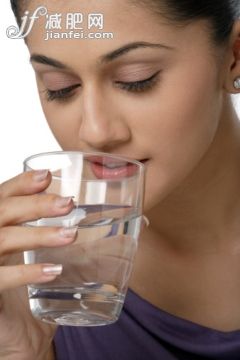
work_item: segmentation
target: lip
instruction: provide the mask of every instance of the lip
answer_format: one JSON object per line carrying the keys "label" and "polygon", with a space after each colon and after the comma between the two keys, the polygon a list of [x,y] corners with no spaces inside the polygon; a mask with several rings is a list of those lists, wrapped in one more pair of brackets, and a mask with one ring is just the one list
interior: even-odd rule
{"label": "lip", "polygon": [[119,163],[121,165],[126,163],[126,161],[122,161],[117,159],[114,159],[110,157],[100,156],[90,156],[86,159],[92,163],[96,163],[104,165],[106,165],[114,163],[118,164]]}
{"label": "lip", "polygon": [[[137,164],[136,164],[118,159],[101,156],[90,156],[86,159],[90,162],[90,164],[92,171],[96,177],[96,178],[101,179],[109,179],[113,180],[118,179],[129,177],[136,175],[138,168]],[[148,159],[145,159],[141,160],[133,160],[143,163],[143,164],[148,161]],[[113,168],[110,168],[106,166],[110,164],[116,164],[117,167]]]}

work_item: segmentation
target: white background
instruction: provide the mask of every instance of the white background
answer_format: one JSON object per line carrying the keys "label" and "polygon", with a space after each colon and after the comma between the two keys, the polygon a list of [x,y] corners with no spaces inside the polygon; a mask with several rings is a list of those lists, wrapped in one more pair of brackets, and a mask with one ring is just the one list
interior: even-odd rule
{"label": "white background", "polygon": [[[59,150],[60,148],[48,127],[43,114],[41,108],[35,83],[34,73],[29,63],[29,55],[23,40],[13,40],[6,37],[6,28],[16,23],[10,7],[10,0],[2,0],[0,3],[0,19],[1,67],[0,100],[1,98],[0,115],[0,183],[22,171],[22,162],[24,158],[35,153],[44,151]],[[240,115],[240,99],[236,97],[238,110]]]}
{"label": "white background", "polygon": [[35,83],[35,76],[29,62],[29,54],[26,46],[23,40],[15,40],[7,38],[6,33],[6,28],[11,25],[15,25],[15,19],[12,13],[10,5],[10,0],[0,0],[0,35],[1,53],[0,57],[1,61],[0,94],[0,182],[14,176],[18,173],[22,172],[22,162],[27,156],[44,151],[59,150],[60,148],[48,127],[42,111]]}

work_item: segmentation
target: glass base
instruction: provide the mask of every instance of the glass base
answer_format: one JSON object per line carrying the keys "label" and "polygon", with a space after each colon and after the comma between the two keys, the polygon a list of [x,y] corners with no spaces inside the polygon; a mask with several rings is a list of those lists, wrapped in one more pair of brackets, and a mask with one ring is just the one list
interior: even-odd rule
{"label": "glass base", "polygon": [[49,312],[38,314],[39,315],[34,314],[35,317],[44,322],[57,325],[68,326],[102,326],[111,324],[117,321],[119,317],[111,318],[103,318],[95,314],[89,314],[78,312],[66,313],[56,312],[52,311],[54,312]]}
{"label": "glass base", "polygon": [[[104,284],[97,284],[86,287],[74,288],[44,288],[29,287],[30,307],[33,315],[37,318],[45,322],[53,324],[72,326],[96,326],[107,325],[116,322],[119,317],[124,301],[125,295],[121,293],[110,291],[112,289],[117,289],[112,286]],[[109,289],[107,291],[102,289]]]}

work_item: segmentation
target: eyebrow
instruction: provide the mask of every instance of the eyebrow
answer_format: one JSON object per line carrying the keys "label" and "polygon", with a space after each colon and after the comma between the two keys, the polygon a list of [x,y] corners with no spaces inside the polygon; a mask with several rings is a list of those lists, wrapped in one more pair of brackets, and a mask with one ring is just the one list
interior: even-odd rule
{"label": "eyebrow", "polygon": [[[152,43],[146,42],[134,42],[125,45],[111,52],[100,57],[100,61],[99,59],[100,64],[107,63],[108,63],[128,53],[133,50],[135,50],[141,48],[158,48],[162,49],[171,50],[174,48],[163,44]],[[59,61],[40,54],[32,54],[30,58],[30,62],[34,62],[46,65],[48,65],[61,69],[68,69],[67,65]]]}
{"label": "eyebrow", "polygon": [[108,54],[104,55],[100,57],[100,62],[102,63],[106,63],[115,60],[115,59],[128,53],[133,50],[135,50],[141,48],[154,48],[169,49],[167,50],[173,49],[173,48],[163,44],[159,44],[146,42],[134,42],[125,45],[115,50]]}
{"label": "eyebrow", "polygon": [[40,64],[49,65],[55,67],[59,69],[66,69],[68,68],[64,63],[60,62],[59,61],[49,57],[43,55],[37,54],[32,54],[30,58],[30,62],[35,62]]}

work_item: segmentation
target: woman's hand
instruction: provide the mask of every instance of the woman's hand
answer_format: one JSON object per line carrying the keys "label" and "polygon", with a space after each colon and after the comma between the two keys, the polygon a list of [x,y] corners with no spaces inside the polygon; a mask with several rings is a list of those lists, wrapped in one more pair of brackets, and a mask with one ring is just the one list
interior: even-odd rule
{"label": "woman's hand", "polygon": [[51,174],[47,171],[35,171],[21,174],[7,181],[0,185],[0,360],[28,360],[36,359],[43,360],[47,359],[56,327],[39,321],[33,317],[29,309],[26,285],[32,283],[44,283],[54,280],[59,273],[59,268],[58,264],[44,264],[24,265],[22,251],[45,247],[54,247],[66,245],[74,241],[75,235],[65,232],[63,228],[53,227],[31,227],[21,226],[22,223],[44,217],[52,217],[64,215],[70,212],[74,206],[71,198],[63,198],[56,195],[42,193],[51,184]]}

